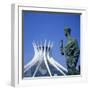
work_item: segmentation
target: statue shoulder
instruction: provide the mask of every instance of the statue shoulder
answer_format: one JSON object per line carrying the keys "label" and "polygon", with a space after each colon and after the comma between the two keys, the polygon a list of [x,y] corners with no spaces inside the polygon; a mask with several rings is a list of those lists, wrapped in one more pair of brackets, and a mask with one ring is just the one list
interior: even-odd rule
{"label": "statue shoulder", "polygon": [[77,42],[77,39],[75,38],[73,38],[73,42]]}
{"label": "statue shoulder", "polygon": [[73,38],[72,38],[68,40],[65,46],[65,48],[69,48],[70,46],[76,42],[77,41]]}
{"label": "statue shoulder", "polygon": [[72,38],[69,40],[68,41],[65,46],[64,49],[64,51],[68,53],[73,52],[73,49],[74,51],[77,47],[78,49],[78,44],[76,39]]}

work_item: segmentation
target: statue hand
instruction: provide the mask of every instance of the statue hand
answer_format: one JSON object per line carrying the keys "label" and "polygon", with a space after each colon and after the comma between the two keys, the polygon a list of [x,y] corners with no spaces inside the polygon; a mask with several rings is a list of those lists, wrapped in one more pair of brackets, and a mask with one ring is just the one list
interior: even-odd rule
{"label": "statue hand", "polygon": [[60,44],[60,48],[63,48],[63,40],[61,40]]}
{"label": "statue hand", "polygon": [[62,55],[64,55],[63,48],[63,40],[61,40],[60,45],[60,50]]}

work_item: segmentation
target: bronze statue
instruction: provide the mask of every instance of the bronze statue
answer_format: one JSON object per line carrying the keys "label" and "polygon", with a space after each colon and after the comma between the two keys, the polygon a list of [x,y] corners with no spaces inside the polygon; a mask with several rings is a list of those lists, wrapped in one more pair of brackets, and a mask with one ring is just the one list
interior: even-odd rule
{"label": "bronze statue", "polygon": [[67,75],[76,75],[80,73],[79,70],[76,69],[77,63],[79,58],[80,52],[80,51],[77,40],[71,36],[71,29],[67,27],[65,29],[64,27],[64,32],[67,39],[66,45],[64,47],[63,44],[63,40],[61,40],[61,47],[60,45],[61,54],[65,56],[66,60],[67,69],[68,71]]}

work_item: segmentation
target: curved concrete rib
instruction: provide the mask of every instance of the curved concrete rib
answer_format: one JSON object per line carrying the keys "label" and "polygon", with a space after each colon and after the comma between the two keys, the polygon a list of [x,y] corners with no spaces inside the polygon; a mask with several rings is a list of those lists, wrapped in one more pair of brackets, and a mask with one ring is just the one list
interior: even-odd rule
{"label": "curved concrete rib", "polygon": [[34,58],[25,65],[24,64],[24,69],[26,69],[29,65],[35,61],[36,57],[34,57]]}
{"label": "curved concrete rib", "polygon": [[47,62],[46,55],[46,41],[45,39],[44,48],[44,60],[45,64],[50,76],[52,76],[50,69]]}
{"label": "curved concrete rib", "polygon": [[[50,49],[52,48],[53,45],[53,43],[50,42],[49,40],[48,45],[47,45],[47,41],[45,40],[44,45],[42,45],[42,41],[41,44],[39,46],[38,43],[36,44],[34,42],[32,43],[33,44],[33,48],[34,48],[34,56],[33,59],[29,63],[24,66],[24,73],[28,70],[34,65],[38,62],[38,64],[33,74],[33,77],[35,77],[36,74],[38,69],[38,70],[40,65],[41,65],[42,60],[44,60],[45,65],[50,76],[52,76],[52,73],[51,72],[48,64],[48,62],[53,65],[52,66],[54,66],[58,71],[61,72],[63,75],[65,75],[64,70],[65,72],[68,72],[66,68],[64,68],[63,66],[57,62],[54,58],[49,55],[50,54]],[[43,47],[44,47],[44,50]],[[46,49],[47,46],[47,49]],[[49,61],[47,62],[47,61]]]}
{"label": "curved concrete rib", "polygon": [[34,57],[29,63],[24,66],[24,69],[26,69],[30,64],[34,62],[34,61],[38,56],[39,55],[36,44],[34,42],[32,43],[34,50]]}
{"label": "curved concrete rib", "polygon": [[32,43],[34,50],[34,56],[32,60],[27,64],[24,66],[24,70],[25,68],[24,73],[28,70],[30,69],[28,68],[30,68],[36,63],[37,63],[38,60],[39,62],[39,58],[41,54],[41,51],[39,51],[37,46],[34,42]]}
{"label": "curved concrete rib", "polygon": [[38,59],[34,59],[34,60],[30,62],[27,68],[25,68],[24,73],[27,71],[35,64],[39,61]]}
{"label": "curved concrete rib", "polygon": [[52,58],[49,57],[49,55],[47,55],[47,60],[48,60],[51,65],[52,63],[52,67],[53,66],[64,75],[67,75],[59,68],[58,67],[53,61]]}
{"label": "curved concrete rib", "polygon": [[51,59],[58,67],[67,72],[68,72],[68,70],[60,64],[57,62],[51,57]]}
{"label": "curved concrete rib", "polygon": [[42,62],[42,61],[41,59],[38,63],[38,64],[33,75],[34,78],[36,74],[38,69],[39,69],[40,66]]}
{"label": "curved concrete rib", "polygon": [[50,76],[52,76],[50,69],[46,60],[45,58],[44,60],[45,64]]}

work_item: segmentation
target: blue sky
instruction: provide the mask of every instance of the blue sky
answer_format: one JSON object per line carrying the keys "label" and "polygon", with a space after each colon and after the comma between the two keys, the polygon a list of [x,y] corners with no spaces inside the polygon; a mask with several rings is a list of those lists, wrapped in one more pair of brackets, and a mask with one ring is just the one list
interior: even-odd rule
{"label": "blue sky", "polygon": [[28,63],[31,59],[32,60],[34,52],[33,49],[32,42],[33,40],[37,42],[42,41],[44,42],[45,38],[48,42],[49,40],[53,42],[53,45],[52,54],[55,59],[65,67],[66,67],[65,58],[65,57],[60,54],[60,40],[64,39],[64,45],[66,41],[66,38],[64,34],[64,27],[67,26],[71,28],[72,30],[71,35],[72,33],[72,36],[78,40],[79,45],[80,47],[80,15],[78,14],[61,13],[56,13],[40,12],[24,11],[23,12],[23,26],[24,30],[23,28],[24,36],[24,64]]}

